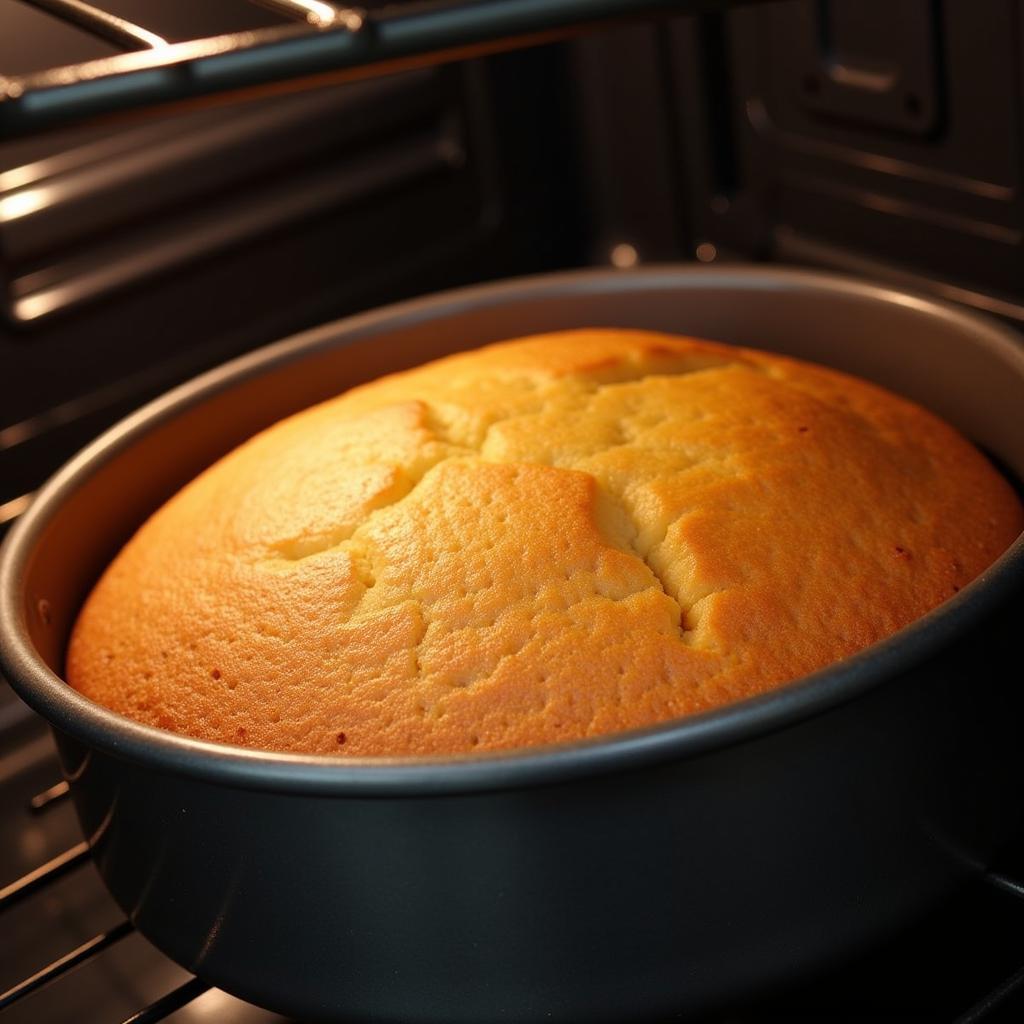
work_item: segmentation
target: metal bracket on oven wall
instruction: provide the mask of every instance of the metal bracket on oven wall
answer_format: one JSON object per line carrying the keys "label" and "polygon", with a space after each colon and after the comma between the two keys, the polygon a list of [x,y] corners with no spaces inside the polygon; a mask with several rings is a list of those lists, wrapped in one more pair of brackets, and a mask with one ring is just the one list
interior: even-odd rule
{"label": "metal bracket on oven wall", "polygon": [[22,0],[106,39],[126,51],[108,58],[12,77],[0,77],[0,139],[33,133],[62,124],[136,108],[175,103],[220,94],[262,91],[300,80],[306,85],[384,74],[418,65],[433,64],[561,38],[581,29],[619,19],[690,13],[730,7],[756,0],[443,0],[418,0],[369,12],[317,0],[251,0],[290,19],[279,26],[170,44],[142,26],[132,25],[82,0]]}

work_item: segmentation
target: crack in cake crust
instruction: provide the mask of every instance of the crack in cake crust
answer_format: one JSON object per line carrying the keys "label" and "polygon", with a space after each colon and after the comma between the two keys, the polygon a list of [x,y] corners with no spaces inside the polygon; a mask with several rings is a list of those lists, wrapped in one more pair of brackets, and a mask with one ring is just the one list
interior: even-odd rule
{"label": "crack in cake crust", "polygon": [[[406,466],[400,467],[405,485],[400,493],[369,503],[363,521],[342,527],[326,535],[286,540],[272,546],[273,555],[259,560],[259,566],[273,572],[287,571],[305,560],[340,550],[352,555],[353,568],[366,593],[375,585],[378,573],[370,567],[371,561],[360,536],[379,514],[412,501],[424,480],[441,466],[455,459],[485,463],[509,463],[505,458],[485,453],[495,433],[534,419],[565,395],[551,388],[547,395],[542,388],[530,387],[536,400],[515,414],[489,418],[473,445],[467,431],[456,431],[438,408],[411,392],[410,397],[418,406],[420,421],[433,440],[444,444],[446,451],[431,459],[421,456],[415,474]],[[604,529],[609,542],[644,565],[661,591],[675,604],[679,636],[687,643],[693,643],[693,603],[683,606],[677,588],[670,588],[649,552],[662,543],[669,524],[664,525],[656,542],[640,547],[641,527],[632,519],[623,494],[606,486],[591,475],[599,491],[598,502],[615,509],[619,529]],[[580,407],[571,411],[584,420],[591,415],[595,402],[658,379],[664,382],[741,367],[749,369],[749,364],[706,355],[693,365],[667,373],[628,372],[609,382],[578,381]],[[632,422],[645,411],[640,403],[630,419],[610,421],[618,435],[615,443],[591,449],[584,459],[564,459],[553,468],[586,472],[580,463],[614,450],[651,450],[642,440],[667,420],[664,415],[640,428]],[[350,619],[358,619],[362,611],[362,598],[351,611]],[[714,460],[691,460],[686,469],[711,464]],[[661,445],[661,452],[679,455],[678,450],[669,443]],[[395,594],[391,606],[410,597]],[[551,465],[547,461],[522,462],[526,465]]]}

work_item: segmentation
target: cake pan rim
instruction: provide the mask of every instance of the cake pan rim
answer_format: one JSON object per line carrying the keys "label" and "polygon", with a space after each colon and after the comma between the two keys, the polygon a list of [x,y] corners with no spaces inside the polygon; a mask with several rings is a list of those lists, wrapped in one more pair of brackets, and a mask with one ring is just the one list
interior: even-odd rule
{"label": "cake pan rim", "polygon": [[347,758],[265,752],[212,743],[142,725],[84,698],[45,665],[29,638],[21,587],[33,546],[56,509],[90,474],[145,437],[148,431],[216,393],[254,375],[267,373],[320,349],[359,339],[360,332],[445,309],[450,313],[516,296],[526,299],[575,292],[664,288],[684,276],[714,283],[837,294],[914,307],[925,314],[955,320],[980,343],[1000,348],[1001,354],[1020,363],[1024,377],[1024,352],[1009,330],[987,318],[882,285],[817,271],[732,265],[721,269],[669,264],[627,272],[589,269],[528,277],[452,290],[401,302],[313,328],[223,364],[155,399],[105,432],[59,470],[12,529],[0,555],[0,665],[17,693],[55,728],[90,746],[124,759],[218,783],[258,790],[363,796],[456,794],[552,783],[639,767],[663,760],[689,758],[773,732],[832,709],[908,670],[969,628],[1020,588],[1024,575],[1024,537],[1020,537],[989,569],[947,602],[880,643],[770,693],[696,715],[622,733],[542,747],[455,756]]}

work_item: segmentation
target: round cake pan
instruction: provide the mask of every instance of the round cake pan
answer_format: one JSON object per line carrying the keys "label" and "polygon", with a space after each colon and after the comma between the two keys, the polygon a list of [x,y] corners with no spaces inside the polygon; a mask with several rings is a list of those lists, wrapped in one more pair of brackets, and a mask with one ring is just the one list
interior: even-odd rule
{"label": "round cake pan", "polygon": [[921,402],[959,427],[1015,477],[1024,480],[1024,354],[1015,335],[995,323],[904,293],[827,275],[783,269],[660,267],[629,272],[583,271],[460,290],[361,315],[273,345],[184,385],[111,429],[58,473],[11,532],[0,559],[0,635],[3,670],[19,694],[51,723],[82,826],[105,884],[141,932],[180,964],[244,999],[305,1019],[413,1022],[635,1020],[680,1015],[735,1001],[848,956],[921,912],[989,862],[1019,819],[1024,800],[1023,689],[1001,666],[1013,664],[1024,601],[1023,541],[948,603],[885,642],[767,696],[642,731],[521,752],[441,758],[333,759],[263,753],[200,742],[130,722],[84,699],[61,680],[68,633],[89,586],[146,515],[213,460],[276,419],[380,374],[493,340],[576,326],[625,326],[680,332],[782,352],[856,373]]}

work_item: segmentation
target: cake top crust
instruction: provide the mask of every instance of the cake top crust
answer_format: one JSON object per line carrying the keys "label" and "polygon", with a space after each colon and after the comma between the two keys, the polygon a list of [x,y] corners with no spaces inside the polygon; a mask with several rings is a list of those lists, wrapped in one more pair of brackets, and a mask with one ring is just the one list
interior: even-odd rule
{"label": "cake top crust", "polygon": [[828,369],[751,349],[640,331],[585,329],[503,342],[380,379],[277,423],[210,467],[149,519],[111,564],[87,600],[71,637],[66,677],[84,695],[139,721],[203,739],[270,750],[340,755],[444,754],[555,743],[653,724],[754,696],[841,659],[895,632],[951,596],[1005,551],[1024,525],[1022,506],[1005,479],[954,429],[918,406],[870,384]]}

